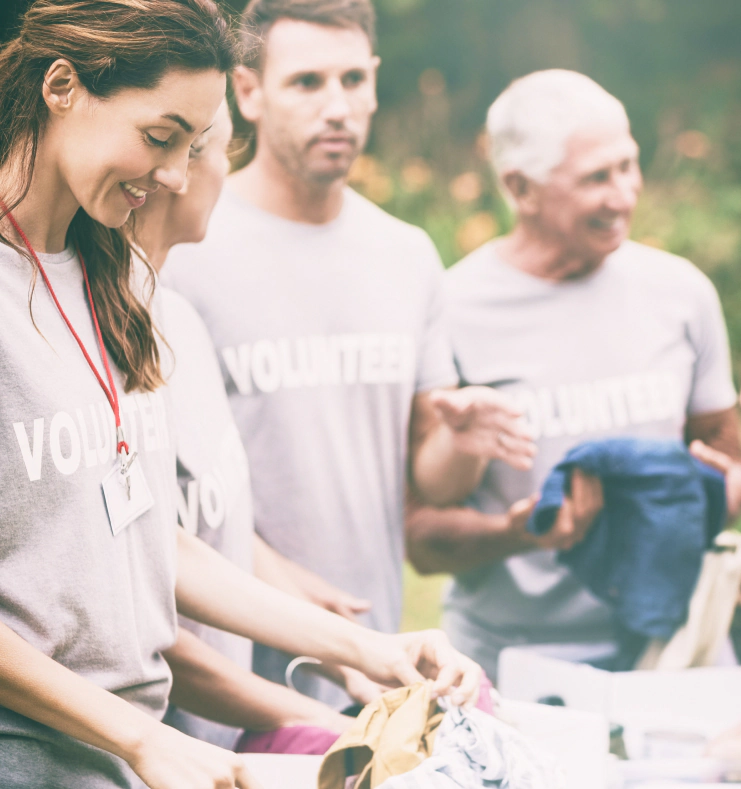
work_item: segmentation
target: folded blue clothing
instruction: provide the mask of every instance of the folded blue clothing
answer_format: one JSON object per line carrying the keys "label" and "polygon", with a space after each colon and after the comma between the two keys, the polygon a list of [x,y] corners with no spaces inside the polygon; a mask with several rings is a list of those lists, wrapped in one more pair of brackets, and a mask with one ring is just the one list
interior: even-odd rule
{"label": "folded blue clothing", "polygon": [[668,639],[686,621],[689,604],[700,572],[703,555],[727,520],[724,476],[692,457],[680,441],[627,438],[611,438],[583,443],[571,450],[549,475],[542,489],[541,498],[527,526],[532,534],[543,535],[552,528],[564,497],[569,491],[572,470],[577,467],[601,480],[604,493],[604,507],[583,541],[572,549],[559,554],[559,561],[568,567],[594,595],[613,607],[617,629],[636,648],[636,637]]}

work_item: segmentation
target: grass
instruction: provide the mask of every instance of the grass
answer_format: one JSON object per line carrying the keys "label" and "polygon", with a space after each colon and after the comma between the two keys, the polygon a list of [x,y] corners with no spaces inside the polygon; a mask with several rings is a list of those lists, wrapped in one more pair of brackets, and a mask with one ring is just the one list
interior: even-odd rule
{"label": "grass", "polygon": [[439,627],[441,619],[441,599],[448,576],[444,575],[421,576],[413,569],[409,563],[405,563],[403,576],[404,588],[404,598],[401,630],[405,632],[416,630]]}

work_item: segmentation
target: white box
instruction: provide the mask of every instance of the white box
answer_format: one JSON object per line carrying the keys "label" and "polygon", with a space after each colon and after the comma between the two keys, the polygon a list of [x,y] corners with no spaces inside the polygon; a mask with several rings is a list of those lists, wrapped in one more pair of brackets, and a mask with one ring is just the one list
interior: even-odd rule
{"label": "white box", "polygon": [[607,789],[607,763],[609,747],[609,724],[604,716],[593,713],[507,699],[500,701],[500,717],[516,727],[540,751],[551,758],[564,771],[567,789]]}
{"label": "white box", "polygon": [[654,671],[608,672],[584,665],[541,656],[531,649],[508,648],[501,652],[498,677],[500,692],[506,697],[532,702],[547,696],[560,696],[569,708],[602,714],[612,723],[619,723],[626,727],[626,742],[631,757],[637,756],[635,737],[649,730],[692,732],[711,738],[741,721],[741,667],[696,668],[679,671]]}
{"label": "white box", "polygon": [[241,754],[248,769],[265,789],[317,789],[318,775],[323,756],[264,754]]}

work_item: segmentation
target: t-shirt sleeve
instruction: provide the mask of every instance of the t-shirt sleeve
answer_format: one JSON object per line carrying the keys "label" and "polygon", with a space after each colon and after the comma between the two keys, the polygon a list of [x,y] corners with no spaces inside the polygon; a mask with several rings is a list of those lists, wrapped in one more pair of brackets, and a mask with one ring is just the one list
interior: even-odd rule
{"label": "t-shirt sleeve", "polygon": [[698,272],[698,282],[693,282],[693,291],[696,297],[695,314],[688,328],[690,341],[694,347],[696,355],[692,385],[687,410],[688,416],[719,411],[730,408],[736,403],[737,397],[732,378],[729,341],[727,330],[718,294],[710,281],[703,275]]}
{"label": "t-shirt sleeve", "polygon": [[432,241],[425,235],[425,257],[426,269],[429,273],[429,284],[427,305],[422,334],[419,340],[417,357],[416,392],[425,392],[435,388],[457,386],[459,381],[453,357],[452,345],[445,307],[443,291],[443,269],[441,261]]}

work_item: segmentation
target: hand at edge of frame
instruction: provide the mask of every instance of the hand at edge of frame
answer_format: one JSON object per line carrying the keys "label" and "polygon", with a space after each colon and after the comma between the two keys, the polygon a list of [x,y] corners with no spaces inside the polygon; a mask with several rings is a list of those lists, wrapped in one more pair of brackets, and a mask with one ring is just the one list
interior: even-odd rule
{"label": "hand at edge of frame", "polygon": [[239,755],[188,736],[164,724],[154,721],[153,726],[138,743],[135,752],[126,760],[134,771],[150,789],[263,789],[257,780],[250,775],[243,760]]}

